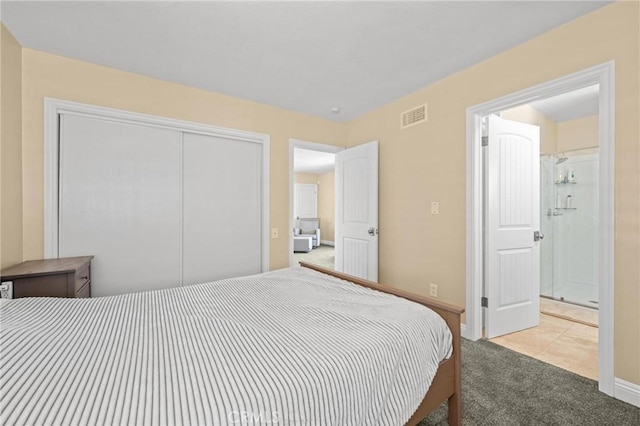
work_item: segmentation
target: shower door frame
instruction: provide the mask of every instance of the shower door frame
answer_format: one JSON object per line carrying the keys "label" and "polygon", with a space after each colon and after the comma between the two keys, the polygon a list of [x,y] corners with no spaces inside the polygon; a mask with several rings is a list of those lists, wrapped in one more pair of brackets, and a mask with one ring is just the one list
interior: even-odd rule
{"label": "shower door frame", "polygon": [[[599,172],[599,150],[596,146],[566,151],[562,154],[557,153],[541,155],[541,169],[543,156],[551,157],[551,173],[547,176],[552,182],[545,188],[541,171],[541,231],[545,236],[541,249],[541,267],[540,296],[571,304],[598,309],[599,288],[598,284],[599,274],[597,270],[587,272],[587,276],[594,280],[590,283],[584,275],[581,280],[575,276],[588,271],[588,264],[578,268],[574,267],[573,274],[571,274],[567,257],[568,251],[587,249],[591,254],[585,253],[577,256],[591,265],[598,265],[598,219],[584,227],[574,230],[584,238],[594,238],[589,242],[582,241],[579,245],[566,232],[578,220],[594,211],[598,214]],[[561,161],[560,164],[565,164],[579,175],[579,179],[573,182],[579,184],[572,188],[557,183],[558,161],[563,156],[568,162]],[[546,250],[551,252],[548,260],[551,274],[550,294],[543,293],[542,254]],[[563,201],[568,192],[573,193],[574,211],[563,209],[558,202],[558,194],[564,194],[560,197]],[[543,209],[542,195],[546,189],[552,193],[550,200],[551,204],[550,211]],[[585,185],[590,185],[589,175],[596,179],[594,186],[577,198],[575,191],[585,191]],[[586,163],[595,163],[595,167],[587,166],[592,172],[578,170]],[[545,215],[549,221],[546,230],[542,226]],[[596,288],[588,291],[587,286],[593,286]],[[583,208],[577,207],[582,202]]]}
{"label": "shower door frame", "polygon": [[483,191],[482,134],[482,118],[488,115],[599,83],[599,139],[600,153],[599,176],[599,197],[600,203],[598,233],[599,283],[599,350],[598,363],[600,391],[611,396],[617,396],[614,374],[614,215],[615,103],[615,65],[613,60],[480,104],[466,108],[466,149],[467,155],[466,212],[466,324],[462,331],[462,336],[474,341],[482,338],[482,306],[484,265],[483,260]]}

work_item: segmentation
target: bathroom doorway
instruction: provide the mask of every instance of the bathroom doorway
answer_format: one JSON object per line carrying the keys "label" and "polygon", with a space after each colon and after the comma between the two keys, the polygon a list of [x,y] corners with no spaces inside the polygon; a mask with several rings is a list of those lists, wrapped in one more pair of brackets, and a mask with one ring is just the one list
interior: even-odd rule
{"label": "bathroom doorway", "polygon": [[467,270],[466,315],[466,325],[463,335],[473,341],[483,337],[483,317],[486,310],[483,306],[484,268],[483,233],[484,215],[483,202],[485,189],[482,184],[485,165],[483,161],[482,118],[515,107],[594,85],[599,85],[598,122],[599,183],[598,194],[598,286],[599,290],[598,307],[598,389],[608,395],[614,395],[614,390],[619,388],[614,382],[614,313],[613,292],[615,280],[614,271],[615,254],[614,249],[614,202],[615,186],[614,182],[615,124],[614,118],[615,104],[615,66],[613,62],[606,62],[529,88],[478,104],[469,106],[466,113],[467,193],[466,213],[467,223],[466,266]]}
{"label": "bathroom doorway", "polygon": [[540,130],[540,256],[539,277],[540,313],[539,324],[534,327],[492,339],[493,342],[586,377],[598,380],[598,315],[599,293],[598,251],[599,201],[599,137],[598,120],[599,85],[592,85],[539,101],[500,112],[500,118],[538,126]]}

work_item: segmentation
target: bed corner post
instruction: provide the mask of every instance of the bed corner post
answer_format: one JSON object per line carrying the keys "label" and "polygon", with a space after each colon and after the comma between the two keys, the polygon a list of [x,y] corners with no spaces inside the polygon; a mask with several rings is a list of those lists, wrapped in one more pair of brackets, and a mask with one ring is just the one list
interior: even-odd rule
{"label": "bed corner post", "polygon": [[448,422],[450,426],[462,426],[462,402],[461,373],[462,369],[461,350],[460,314],[456,315],[448,315],[447,322],[449,325],[452,332],[453,342],[454,375],[454,393],[448,398]]}

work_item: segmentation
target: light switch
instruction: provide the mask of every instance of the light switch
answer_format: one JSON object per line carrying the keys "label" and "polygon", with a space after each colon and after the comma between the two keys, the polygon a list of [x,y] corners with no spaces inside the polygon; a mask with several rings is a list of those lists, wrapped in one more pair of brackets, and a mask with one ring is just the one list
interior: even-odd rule
{"label": "light switch", "polygon": [[271,237],[274,238],[274,239],[279,237],[279,233],[278,228],[272,228],[271,233]]}
{"label": "light switch", "polygon": [[433,201],[431,204],[431,214],[435,215],[439,214],[439,202],[437,201]]}

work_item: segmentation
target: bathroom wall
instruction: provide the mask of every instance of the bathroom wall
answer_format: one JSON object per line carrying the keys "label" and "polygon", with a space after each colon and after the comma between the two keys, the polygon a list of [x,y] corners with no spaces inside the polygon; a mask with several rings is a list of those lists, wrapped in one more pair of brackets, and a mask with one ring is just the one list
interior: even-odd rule
{"label": "bathroom wall", "polygon": [[599,137],[598,114],[590,116],[558,123],[557,128],[557,152],[566,152],[581,149],[599,147]]}

